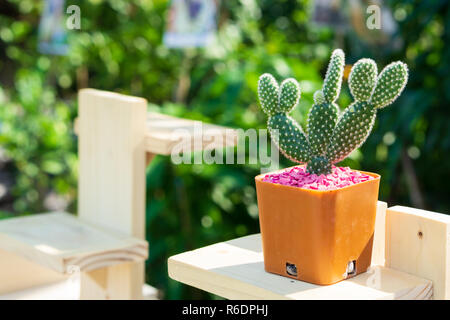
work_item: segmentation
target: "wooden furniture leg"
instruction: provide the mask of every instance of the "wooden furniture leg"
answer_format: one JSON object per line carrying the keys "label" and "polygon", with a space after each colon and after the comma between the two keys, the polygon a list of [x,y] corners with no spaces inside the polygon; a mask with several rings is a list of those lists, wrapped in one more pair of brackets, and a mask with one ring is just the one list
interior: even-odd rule
{"label": "wooden furniture leg", "polygon": [[[141,239],[145,239],[145,171],[146,163],[145,146],[147,106],[147,101],[144,99],[91,89],[84,89],[79,92],[79,187],[78,210],[79,218],[99,226],[122,232]],[[83,273],[81,280],[81,299],[139,299],[142,295],[142,286],[144,282],[144,263],[140,262],[120,265]]]}

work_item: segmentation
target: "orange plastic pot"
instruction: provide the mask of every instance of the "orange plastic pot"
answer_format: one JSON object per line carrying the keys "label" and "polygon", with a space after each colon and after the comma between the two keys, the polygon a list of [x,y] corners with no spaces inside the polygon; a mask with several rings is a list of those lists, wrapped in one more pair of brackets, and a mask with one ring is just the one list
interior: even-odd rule
{"label": "orange plastic pot", "polygon": [[255,177],[259,212],[259,217],[262,240],[265,270],[268,272],[320,285],[329,285],[366,271],[371,264],[372,246],[380,177],[378,174],[360,171],[375,178],[361,183],[335,190],[325,191],[311,190],[271,183],[262,181],[266,173]]}

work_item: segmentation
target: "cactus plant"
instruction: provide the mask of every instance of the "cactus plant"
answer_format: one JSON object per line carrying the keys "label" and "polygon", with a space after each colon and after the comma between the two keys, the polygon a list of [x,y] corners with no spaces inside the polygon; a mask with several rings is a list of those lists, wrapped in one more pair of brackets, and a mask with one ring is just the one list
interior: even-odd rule
{"label": "cactus plant", "polygon": [[332,170],[332,165],[342,161],[354,150],[361,146],[370,134],[375,121],[377,110],[385,107],[394,102],[404,89],[408,78],[408,70],[407,65],[400,61],[394,62],[385,67],[377,76],[377,67],[374,61],[370,59],[362,59],[353,65],[349,77],[349,85],[354,101],[340,114],[336,101],[340,92],[344,70],[345,60],[344,52],[340,49],[336,49],[332,53],[322,89],[314,93],[314,104],[310,110],[307,122],[307,132],[305,133],[300,125],[288,115],[297,104],[301,96],[300,88],[296,80],[291,78],[283,81],[280,86],[271,74],[265,73],[258,80],[258,93],[261,107],[268,117],[267,125],[273,141],[284,155],[294,162],[306,164],[307,171],[312,174],[329,174]]}

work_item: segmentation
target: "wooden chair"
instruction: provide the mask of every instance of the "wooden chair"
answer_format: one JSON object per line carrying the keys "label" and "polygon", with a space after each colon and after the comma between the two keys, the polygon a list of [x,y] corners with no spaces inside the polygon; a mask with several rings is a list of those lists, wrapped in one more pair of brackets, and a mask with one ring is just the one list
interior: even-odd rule
{"label": "wooden chair", "polygon": [[[75,131],[78,135],[79,173],[78,200],[78,217],[65,213],[48,213],[8,219],[0,221],[0,299],[139,299],[154,295],[154,289],[144,285],[144,262],[148,255],[148,245],[145,239],[145,186],[146,166],[156,154],[170,155],[174,147],[186,143],[184,150],[194,150],[235,145],[237,139],[234,131],[223,127],[148,112],[146,99],[91,89],[84,89],[79,92],[79,117],[75,123]],[[214,145],[203,136],[209,129],[224,136],[222,146]],[[202,129],[201,137],[193,131],[200,125]],[[176,130],[181,128],[185,136],[180,135]]]}

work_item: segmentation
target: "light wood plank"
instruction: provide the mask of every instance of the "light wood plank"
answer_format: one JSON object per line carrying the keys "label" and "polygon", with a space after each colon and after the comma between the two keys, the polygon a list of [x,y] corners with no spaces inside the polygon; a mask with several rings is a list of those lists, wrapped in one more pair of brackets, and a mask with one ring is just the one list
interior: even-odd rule
{"label": "light wood plank", "polygon": [[372,254],[372,260],[371,265],[374,266],[374,265],[383,266],[385,265],[385,241],[386,219],[387,202],[378,201],[377,206],[374,235]]}
{"label": "light wood plank", "polygon": [[80,300],[80,286],[78,282],[69,279],[54,283],[40,286],[31,287],[27,289],[22,290],[9,293],[8,294],[0,295],[0,300]]}
{"label": "light wood plank", "polygon": [[102,229],[82,221],[67,213],[49,213],[8,219],[0,221],[0,248],[60,273],[66,273],[70,270],[70,266],[78,266],[81,271],[87,271],[132,261],[144,261],[148,255],[148,246],[146,241],[131,237],[125,234]]}
{"label": "light wood plank", "polygon": [[151,112],[147,116],[146,150],[155,154],[170,155],[175,146],[182,150],[197,151],[235,146],[237,143],[237,132],[233,129],[217,125],[206,123],[199,121],[184,119],[157,113]]}
{"label": "light wood plank", "polygon": [[143,239],[145,235],[145,151],[144,151],[146,127],[145,123],[147,103],[145,99],[91,89],[82,89],[79,94],[79,199],[79,217],[96,225],[108,227]]}
{"label": "light wood plank", "polygon": [[[106,227],[140,239],[145,239],[145,178],[146,158],[145,141],[146,133],[147,101],[142,98],[132,97],[119,94],[91,89],[84,89],[79,91],[79,119],[78,123],[79,139],[79,185],[78,214],[80,218],[97,226]],[[82,298],[102,299],[119,296],[130,299],[138,299],[142,297],[141,288],[144,282],[144,263],[138,263],[134,266],[105,268],[102,274],[98,273],[89,275],[83,274]],[[114,277],[124,285],[132,289],[124,291],[126,296],[115,287]],[[104,294],[98,295],[99,284],[106,280],[106,286]]]}
{"label": "light wood plank", "polygon": [[[61,280],[57,282],[45,285],[35,286],[22,290],[12,292],[5,294],[0,294],[0,300],[80,300],[80,276],[74,276],[69,279]],[[157,289],[146,284],[144,284],[142,288],[142,295],[144,300],[158,300],[158,293]]]}
{"label": "light wood plank", "polygon": [[450,216],[433,212],[400,206],[395,206],[387,209],[386,248],[386,266],[421,277],[432,280],[434,288],[434,299],[450,299]]}
{"label": "light wood plank", "polygon": [[328,286],[319,286],[264,272],[263,258],[260,235],[257,234],[209,246],[177,255],[168,259],[168,270],[171,278],[184,283],[229,299],[427,299],[431,297],[432,291],[432,286],[430,281],[380,266],[373,267],[371,272],[361,274],[353,278]]}
{"label": "light wood plank", "polygon": [[[235,129],[194,120],[185,119],[162,114],[150,111],[147,115],[147,119],[146,123],[147,129],[145,137],[145,148],[146,152],[156,155],[170,155],[175,146],[182,150],[197,151],[236,146],[238,139],[238,135]],[[79,135],[79,119],[77,118],[74,123],[74,132]]]}
{"label": "light wood plank", "polygon": [[108,272],[109,268],[103,268],[88,272],[82,272],[80,279],[80,299],[85,300],[107,300],[109,297],[108,293],[107,282]]}
{"label": "light wood plank", "polygon": [[6,293],[25,289],[30,287],[53,283],[65,280],[67,276],[38,264],[32,262],[24,258],[17,255],[0,249],[0,295]]}

